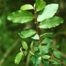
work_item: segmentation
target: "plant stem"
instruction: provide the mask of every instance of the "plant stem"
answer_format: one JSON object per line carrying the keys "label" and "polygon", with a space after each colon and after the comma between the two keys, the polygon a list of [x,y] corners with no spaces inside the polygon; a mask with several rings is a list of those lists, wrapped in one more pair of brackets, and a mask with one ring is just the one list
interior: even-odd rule
{"label": "plant stem", "polygon": [[15,43],[14,43],[10,49],[5,52],[3,57],[0,62],[0,66],[2,66],[2,64],[7,60],[5,60],[12,51],[19,43],[18,44],[19,40],[17,39]]}
{"label": "plant stem", "polygon": [[39,37],[39,44],[41,42],[40,37],[40,31],[41,33],[39,26],[38,28],[39,22],[37,22],[37,15],[38,17],[36,10],[36,8],[34,8],[34,14],[35,20],[34,18],[34,23],[36,27],[36,31]]}
{"label": "plant stem", "polygon": [[29,66],[30,58],[30,53],[28,53],[26,62],[26,66]]}

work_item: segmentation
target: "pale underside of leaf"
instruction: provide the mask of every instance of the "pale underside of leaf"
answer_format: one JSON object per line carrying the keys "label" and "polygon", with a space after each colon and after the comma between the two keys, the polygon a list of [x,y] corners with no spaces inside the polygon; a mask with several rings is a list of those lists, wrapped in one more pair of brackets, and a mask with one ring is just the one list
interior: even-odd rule
{"label": "pale underside of leaf", "polygon": [[37,21],[40,22],[46,19],[50,18],[54,16],[58,9],[58,4],[48,4],[44,9],[42,13],[43,14],[38,15]]}

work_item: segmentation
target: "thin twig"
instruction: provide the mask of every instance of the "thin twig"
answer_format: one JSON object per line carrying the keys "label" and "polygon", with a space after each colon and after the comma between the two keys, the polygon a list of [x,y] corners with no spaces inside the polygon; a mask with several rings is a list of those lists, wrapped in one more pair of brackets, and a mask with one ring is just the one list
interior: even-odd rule
{"label": "thin twig", "polygon": [[53,54],[53,58],[57,61],[65,66],[66,66],[66,64],[62,61],[54,57],[54,56]]}
{"label": "thin twig", "polygon": [[30,53],[28,53],[26,62],[26,66],[29,66],[30,58]]}
{"label": "thin twig", "polygon": [[17,38],[16,42],[12,45],[12,47],[5,52],[2,59],[0,61],[0,66],[2,66],[2,64],[3,64],[5,60],[11,52],[17,45],[19,40]]}

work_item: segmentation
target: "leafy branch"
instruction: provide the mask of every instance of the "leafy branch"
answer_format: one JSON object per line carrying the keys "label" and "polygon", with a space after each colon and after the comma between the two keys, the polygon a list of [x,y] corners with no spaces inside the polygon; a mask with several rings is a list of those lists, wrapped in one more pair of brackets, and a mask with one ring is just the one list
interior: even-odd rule
{"label": "leafy branch", "polygon": [[[34,6],[30,4],[26,4],[21,6],[20,8],[21,9],[15,12],[10,13],[7,18],[9,20],[13,22],[13,23],[20,24],[18,23],[23,24],[29,24],[31,27],[28,26],[28,28],[24,28],[19,34],[19,35],[22,40],[21,39],[22,46],[22,50],[21,48],[22,52],[21,50],[16,56],[15,59],[15,63],[18,64],[20,63],[18,62],[22,61],[20,60],[27,56],[26,63],[25,65],[28,66],[30,66],[30,62],[32,62],[34,66],[37,66],[41,64],[41,63],[43,64],[42,60],[43,61],[44,61],[45,64],[47,62],[48,63],[48,61],[52,56],[53,53],[56,58],[58,61],[58,57],[60,59],[62,57],[60,52],[59,52],[54,49],[53,50],[53,37],[54,35],[52,31],[51,33],[44,30],[54,28],[56,27],[63,23],[64,20],[60,17],[56,16],[55,15],[59,7],[59,5],[54,3],[46,5],[46,2],[42,0],[36,0],[34,4]],[[54,61],[51,61],[52,65],[54,62],[55,66],[57,64],[60,64],[52,59]],[[32,10],[35,12],[30,12]],[[31,46],[31,42],[33,42],[33,43]],[[56,45],[56,44],[54,45],[55,47]],[[49,64],[47,64],[48,66],[49,66]]]}

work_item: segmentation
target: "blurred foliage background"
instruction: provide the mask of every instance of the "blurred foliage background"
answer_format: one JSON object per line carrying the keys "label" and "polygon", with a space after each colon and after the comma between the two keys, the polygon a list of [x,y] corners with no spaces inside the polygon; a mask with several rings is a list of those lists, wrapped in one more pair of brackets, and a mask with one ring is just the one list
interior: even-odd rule
{"label": "blurred foliage background", "polygon": [[[17,65],[14,63],[14,59],[16,55],[17,51],[18,53],[21,46],[20,40],[18,34],[19,31],[23,29],[24,25],[18,24],[20,25],[14,24],[13,23],[8,21],[7,19],[7,15],[10,13],[19,9],[21,5],[26,4],[24,3],[29,3],[33,4],[35,0],[0,0],[0,66],[22,66],[23,65],[22,61],[19,65]],[[60,46],[59,50],[60,49],[65,55],[66,53],[66,0],[44,0],[48,3],[46,4],[51,3],[57,3],[61,6],[60,7],[58,11],[57,15],[62,17],[64,19],[64,23],[58,27],[57,27],[53,29],[52,30],[56,32],[57,34],[58,32],[57,38],[56,36],[57,40],[57,41]]]}

